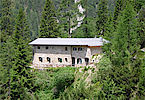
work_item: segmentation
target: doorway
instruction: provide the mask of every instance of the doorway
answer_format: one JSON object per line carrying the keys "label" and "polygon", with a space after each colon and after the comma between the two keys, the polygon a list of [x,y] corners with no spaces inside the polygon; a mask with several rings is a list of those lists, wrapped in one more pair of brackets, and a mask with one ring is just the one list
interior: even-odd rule
{"label": "doorway", "polygon": [[75,66],[75,57],[72,57],[72,66]]}
{"label": "doorway", "polygon": [[89,63],[89,58],[85,58],[85,62],[87,66]]}

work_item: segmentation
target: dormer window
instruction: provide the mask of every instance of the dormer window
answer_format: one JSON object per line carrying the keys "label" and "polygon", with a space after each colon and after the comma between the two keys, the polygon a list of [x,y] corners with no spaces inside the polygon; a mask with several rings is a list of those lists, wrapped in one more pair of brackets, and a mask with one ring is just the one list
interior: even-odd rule
{"label": "dormer window", "polygon": [[38,46],[37,49],[40,49],[40,46]]}

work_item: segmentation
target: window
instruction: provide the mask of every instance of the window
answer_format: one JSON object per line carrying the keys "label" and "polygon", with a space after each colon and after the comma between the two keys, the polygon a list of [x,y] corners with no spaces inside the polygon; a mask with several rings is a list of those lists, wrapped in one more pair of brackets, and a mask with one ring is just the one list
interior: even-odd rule
{"label": "window", "polygon": [[68,60],[69,59],[65,58],[65,61],[68,62]]}
{"label": "window", "polygon": [[86,65],[90,64],[89,63],[89,58],[85,58]]}
{"label": "window", "polygon": [[82,48],[80,47],[79,46],[78,51],[82,51]]}
{"label": "window", "polygon": [[38,46],[37,49],[40,49],[40,46]]}
{"label": "window", "polygon": [[76,51],[78,49],[75,47],[74,46],[73,51]]}
{"label": "window", "polygon": [[49,57],[48,58],[47,56],[47,60],[50,64],[51,60]]}
{"label": "window", "polygon": [[62,58],[58,58],[58,62],[62,63]]}
{"label": "window", "polygon": [[48,46],[46,46],[46,49],[48,49]]}
{"label": "window", "polygon": [[66,52],[68,50],[66,46],[65,49]]}
{"label": "window", "polygon": [[77,64],[82,64],[82,59],[80,58],[77,59]]}
{"label": "window", "polygon": [[43,58],[41,57],[39,57],[39,61],[42,62],[43,62]]}

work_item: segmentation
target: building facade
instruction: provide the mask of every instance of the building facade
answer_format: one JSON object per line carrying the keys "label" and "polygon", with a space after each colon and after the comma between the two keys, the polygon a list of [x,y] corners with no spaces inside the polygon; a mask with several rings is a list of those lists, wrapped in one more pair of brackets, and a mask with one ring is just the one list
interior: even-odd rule
{"label": "building facade", "polygon": [[30,43],[33,47],[33,64],[32,66],[36,68],[53,67],[57,67],[72,66],[76,67],[89,65],[90,64],[94,62],[93,59],[93,57],[94,55],[102,53],[101,45],[102,47],[104,40],[105,39],[99,38],[38,38]]}

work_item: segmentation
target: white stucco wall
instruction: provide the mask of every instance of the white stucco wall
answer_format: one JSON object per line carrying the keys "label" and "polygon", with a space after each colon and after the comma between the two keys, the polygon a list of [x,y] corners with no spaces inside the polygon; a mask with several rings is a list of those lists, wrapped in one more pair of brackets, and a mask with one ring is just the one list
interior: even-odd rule
{"label": "white stucco wall", "polygon": [[[75,67],[84,66],[86,66],[85,58],[89,58],[89,62],[91,62],[92,56],[98,53],[98,54],[102,52],[102,49],[99,47],[95,47],[91,48],[86,46],[47,46],[49,48],[47,49],[46,50],[46,46],[39,46],[40,47],[40,49],[36,48],[39,47],[37,46],[34,46],[34,54],[33,65],[39,67],[55,67],[68,66],[66,65],[71,66],[72,64],[72,57],[76,58],[75,59]],[[77,64],[77,59],[80,58],[82,59],[82,64]],[[47,60],[47,57],[49,57],[51,60],[50,64]],[[61,64],[58,60],[58,58],[62,58],[62,62]],[[44,62],[39,61],[39,57],[42,57],[43,61]],[[82,48],[82,51],[78,51],[78,47],[79,48]],[[74,47],[77,48],[77,49],[75,52],[73,49]],[[64,49],[67,47],[67,51]],[[64,59],[67,58],[67,61]]]}
{"label": "white stucco wall", "polygon": [[[73,50],[73,47],[76,47],[78,49],[80,47],[82,48],[82,51],[78,51],[77,49],[77,51],[73,51],[72,49],[72,58],[73,57],[75,57],[75,61],[76,65],[75,63],[76,67],[82,66],[86,66],[85,58],[87,58],[91,59],[91,52],[90,48],[89,48],[86,46],[73,46],[72,48]],[[77,64],[77,59],[80,58],[82,59],[82,64]]]}
{"label": "white stucco wall", "polygon": [[91,54],[93,57],[93,55],[102,53],[102,48],[100,47],[93,47],[89,48],[91,49]]}
{"label": "white stucco wall", "polygon": [[[34,49],[35,53],[34,54],[33,64],[36,66],[45,66],[46,64],[51,66],[55,65],[53,66],[59,66],[57,67],[67,65],[71,65],[72,62],[71,57],[71,47],[69,46],[48,46],[47,45],[48,49],[46,49],[46,46],[40,46],[39,45],[40,49],[36,48],[39,46],[35,46]],[[50,64],[47,60],[47,56],[48,57],[51,59]],[[61,64],[58,60],[58,58],[62,58],[62,62]],[[43,61],[44,62],[39,61],[39,57],[42,57]],[[66,52],[65,47],[67,47],[67,51]],[[67,58],[67,62],[66,63],[65,58]]]}

